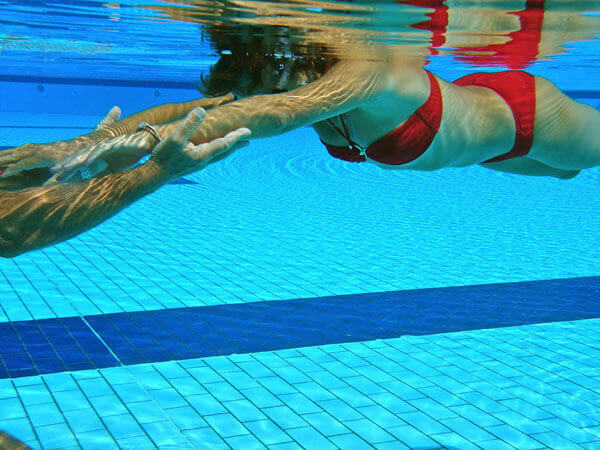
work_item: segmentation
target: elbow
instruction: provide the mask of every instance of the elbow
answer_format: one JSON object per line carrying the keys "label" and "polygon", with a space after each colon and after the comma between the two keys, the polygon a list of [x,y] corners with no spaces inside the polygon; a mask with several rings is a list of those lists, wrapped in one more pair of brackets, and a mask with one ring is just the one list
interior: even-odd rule
{"label": "elbow", "polygon": [[14,233],[10,233],[5,229],[0,231],[0,258],[6,258],[8,259],[13,258],[25,252],[23,242],[18,242],[21,240],[10,238],[18,236]]}
{"label": "elbow", "polygon": [[0,258],[10,259],[20,255],[25,252],[24,251],[23,249],[17,246],[11,245],[0,245]]}

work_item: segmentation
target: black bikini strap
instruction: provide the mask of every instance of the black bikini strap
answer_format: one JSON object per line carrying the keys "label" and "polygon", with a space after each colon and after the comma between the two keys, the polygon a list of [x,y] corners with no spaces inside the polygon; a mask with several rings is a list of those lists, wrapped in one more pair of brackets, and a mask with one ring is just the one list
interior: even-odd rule
{"label": "black bikini strap", "polygon": [[349,132],[346,125],[342,115],[339,116],[343,129],[343,131],[334,123],[332,119],[328,119],[328,121],[337,132],[345,139],[346,139],[350,147],[357,150],[362,154],[364,150],[361,146],[354,142],[350,137]]}

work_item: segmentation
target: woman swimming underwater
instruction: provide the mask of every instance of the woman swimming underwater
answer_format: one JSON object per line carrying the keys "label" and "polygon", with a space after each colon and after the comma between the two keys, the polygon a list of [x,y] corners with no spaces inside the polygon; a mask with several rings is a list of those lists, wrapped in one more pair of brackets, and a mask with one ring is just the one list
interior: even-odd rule
{"label": "woman swimming underwater", "polygon": [[[224,55],[204,81],[205,91],[211,95],[231,90],[242,98],[207,111],[206,119],[190,138],[193,143],[206,142],[241,127],[250,128],[253,138],[277,135],[305,125],[313,127],[332,156],[348,161],[373,163],[385,169],[430,170],[479,164],[490,169],[532,176],[549,176],[564,179],[575,177],[580,170],[600,165],[600,112],[565,95],[549,80],[520,71],[472,74],[450,83],[420,67],[405,64],[401,55],[378,60],[341,60],[319,56],[283,55],[276,51],[260,55],[233,50]],[[138,158],[151,151],[157,140],[149,133],[143,131],[106,140],[84,149],[54,168],[57,172],[53,182],[67,179],[81,168],[120,155]],[[24,168],[17,151],[0,156],[0,164],[6,164]],[[177,122],[155,127],[160,135],[169,134]]]}

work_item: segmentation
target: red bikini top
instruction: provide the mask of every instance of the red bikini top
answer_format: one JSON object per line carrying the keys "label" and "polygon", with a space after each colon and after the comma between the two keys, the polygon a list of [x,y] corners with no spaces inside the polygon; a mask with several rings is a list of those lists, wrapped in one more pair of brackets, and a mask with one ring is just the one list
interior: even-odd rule
{"label": "red bikini top", "polygon": [[366,149],[352,141],[342,117],[340,116],[343,130],[338,127],[330,120],[329,121],[337,132],[348,141],[348,146],[334,146],[321,141],[326,147],[331,156],[350,162],[365,162],[367,157],[380,163],[390,165],[401,165],[413,161],[423,154],[431,144],[440,127],[443,109],[442,95],[437,78],[427,71],[430,87],[430,93],[427,101],[412,114],[401,126],[374,142]]}

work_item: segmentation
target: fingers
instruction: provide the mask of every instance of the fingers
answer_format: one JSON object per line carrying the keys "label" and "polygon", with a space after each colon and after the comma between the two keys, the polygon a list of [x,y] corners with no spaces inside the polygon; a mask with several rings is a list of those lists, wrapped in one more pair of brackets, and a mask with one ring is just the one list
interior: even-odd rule
{"label": "fingers", "polygon": [[180,146],[183,146],[187,142],[194,131],[200,124],[203,120],[206,114],[205,110],[200,107],[193,109],[185,118],[182,122],[163,142]]}
{"label": "fingers", "polygon": [[0,166],[4,166],[8,165],[13,164],[23,159],[24,155],[21,154],[17,152],[13,152],[15,153],[11,153],[4,155],[0,155]]}
{"label": "fingers", "polygon": [[242,142],[252,134],[249,129],[245,128],[240,128],[233,131],[222,137],[195,147],[195,150],[199,158],[209,161],[226,152],[235,146],[236,150],[248,144],[248,142]]}
{"label": "fingers", "polygon": [[119,120],[121,114],[121,110],[118,106],[114,106],[109,112],[98,124],[93,131],[99,130],[114,123]]}
{"label": "fingers", "polygon": [[4,170],[5,171],[0,172],[0,178],[6,178],[16,174],[22,171],[44,166],[37,165],[31,161],[27,159],[24,160],[19,162],[11,165]]}
{"label": "fingers", "polygon": [[55,185],[59,183],[59,174],[56,174],[53,176],[44,183],[43,186],[50,186]]}

